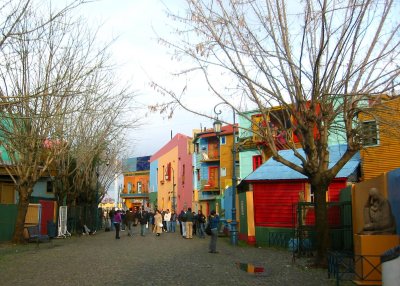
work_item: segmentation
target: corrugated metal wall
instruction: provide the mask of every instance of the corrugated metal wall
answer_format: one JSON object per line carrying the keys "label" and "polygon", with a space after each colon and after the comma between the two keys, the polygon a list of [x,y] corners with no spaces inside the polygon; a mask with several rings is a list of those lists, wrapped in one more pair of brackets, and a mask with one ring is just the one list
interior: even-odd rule
{"label": "corrugated metal wall", "polygon": [[0,241],[10,241],[14,232],[16,219],[17,215],[17,205],[15,204],[0,204]]}
{"label": "corrugated metal wall", "polygon": [[254,199],[255,221],[255,226],[284,227],[293,227],[294,222],[293,219],[292,211],[293,204],[298,201],[299,193],[305,189],[305,182],[275,182],[277,183],[259,184],[254,184]]}
{"label": "corrugated metal wall", "polygon": [[[397,159],[400,157],[400,150],[399,146],[400,142],[398,124],[394,124],[391,126],[387,124],[378,124],[379,141],[379,145],[365,147],[360,153],[362,161],[362,166],[363,180],[367,180],[378,176],[385,172],[400,168],[400,160]],[[399,123],[400,119],[400,98],[396,98],[396,99],[376,105],[375,110],[371,110],[378,118],[381,117],[383,121]],[[361,121],[375,120],[369,113],[360,113],[359,117]]]}

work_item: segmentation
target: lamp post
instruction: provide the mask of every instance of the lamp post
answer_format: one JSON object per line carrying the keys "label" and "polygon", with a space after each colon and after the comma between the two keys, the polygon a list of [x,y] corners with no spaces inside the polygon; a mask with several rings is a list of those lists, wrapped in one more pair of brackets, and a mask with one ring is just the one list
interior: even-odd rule
{"label": "lamp post", "polygon": [[[232,245],[237,245],[238,243],[237,221],[236,220],[236,186],[237,182],[236,173],[236,154],[235,125],[236,125],[235,118],[235,111],[232,105],[233,119],[232,129],[233,133],[233,140],[232,157],[233,161],[232,168],[232,219],[230,233],[230,241]],[[214,106],[214,112],[216,115],[216,119],[214,123],[213,122],[214,131],[218,136],[221,131],[222,123],[217,117],[223,112],[221,110],[217,111],[216,109],[219,105],[228,103],[222,102]]]}

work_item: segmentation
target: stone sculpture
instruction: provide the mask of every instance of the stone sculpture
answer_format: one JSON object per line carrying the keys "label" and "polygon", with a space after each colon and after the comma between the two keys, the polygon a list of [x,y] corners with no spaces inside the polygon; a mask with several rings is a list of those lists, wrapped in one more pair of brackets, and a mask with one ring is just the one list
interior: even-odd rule
{"label": "stone sculpture", "polygon": [[388,200],[382,196],[377,188],[371,188],[369,191],[369,196],[364,208],[364,226],[362,234],[391,234],[395,233],[395,225],[394,218],[392,214],[390,204]]}

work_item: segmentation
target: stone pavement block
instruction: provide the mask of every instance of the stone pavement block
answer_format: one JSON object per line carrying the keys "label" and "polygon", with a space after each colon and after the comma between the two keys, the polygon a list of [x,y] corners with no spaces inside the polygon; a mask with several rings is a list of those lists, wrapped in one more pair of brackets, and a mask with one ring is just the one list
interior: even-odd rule
{"label": "stone pavement block", "polygon": [[[191,239],[184,239],[177,233],[163,233],[159,238],[149,232],[145,237],[139,236],[129,237],[122,232],[121,239],[115,240],[115,232],[105,232],[99,231],[96,235],[53,240],[53,247],[39,248],[33,248],[28,245],[23,251],[3,251],[0,247],[0,269],[1,285],[153,285],[214,285],[218,286],[229,285],[300,285],[304,286],[323,285],[334,285],[335,280],[327,278],[327,271],[320,269],[307,269],[296,263],[292,263],[291,253],[285,250],[249,247],[234,247],[229,244],[229,238],[218,238],[217,249],[220,253],[214,254],[208,252],[209,237],[202,239],[195,237]],[[265,272],[260,274],[253,274],[241,269],[237,263],[248,264],[264,267]]]}

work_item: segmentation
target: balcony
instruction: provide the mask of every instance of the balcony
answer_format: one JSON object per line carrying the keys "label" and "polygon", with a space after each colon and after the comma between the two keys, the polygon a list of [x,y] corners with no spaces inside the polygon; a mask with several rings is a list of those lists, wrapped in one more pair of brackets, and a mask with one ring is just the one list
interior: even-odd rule
{"label": "balcony", "polygon": [[219,192],[220,190],[218,182],[211,181],[207,180],[201,180],[200,187],[201,185],[201,190],[207,192]]}
{"label": "balcony", "polygon": [[210,150],[212,151],[204,152],[206,151],[201,152],[201,162],[208,162],[219,161],[220,158],[218,150]]}

